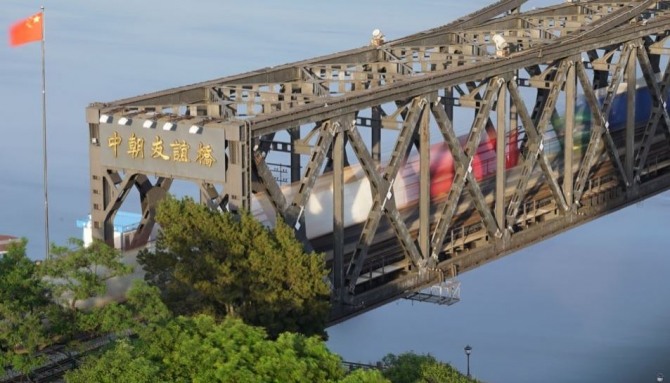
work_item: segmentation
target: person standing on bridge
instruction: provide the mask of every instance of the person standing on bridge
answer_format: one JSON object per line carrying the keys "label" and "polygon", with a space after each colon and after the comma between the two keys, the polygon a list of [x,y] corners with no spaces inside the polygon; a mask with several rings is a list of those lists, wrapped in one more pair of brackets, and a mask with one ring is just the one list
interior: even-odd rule
{"label": "person standing on bridge", "polygon": [[370,43],[370,45],[377,47],[378,47],[384,44],[385,40],[385,36],[383,35],[379,29],[374,29],[372,33],[372,37]]}

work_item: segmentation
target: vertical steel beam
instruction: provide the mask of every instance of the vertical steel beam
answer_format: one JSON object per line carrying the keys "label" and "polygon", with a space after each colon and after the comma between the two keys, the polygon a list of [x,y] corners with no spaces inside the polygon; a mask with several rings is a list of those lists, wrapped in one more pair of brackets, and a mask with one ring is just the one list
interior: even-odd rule
{"label": "vertical steel beam", "polygon": [[383,113],[381,106],[373,106],[371,113],[371,153],[373,161],[379,164],[381,160],[381,121]]}
{"label": "vertical steel beam", "polygon": [[[341,302],[345,300],[344,277],[344,141],[345,131],[348,130],[351,122],[346,121],[348,117],[344,117],[335,122],[335,134],[332,151],[333,179],[333,262],[332,270],[333,276],[333,295],[336,300]],[[353,119],[352,115],[349,119]]]}
{"label": "vertical steel beam", "polygon": [[107,221],[106,216],[106,209],[110,202],[114,184],[112,184],[106,175],[107,171],[101,164],[100,113],[99,107],[92,105],[86,109],[86,119],[89,125],[89,139],[90,197],[91,227],[92,237],[113,246],[114,235],[113,223]]}
{"label": "vertical steel beam", "polygon": [[203,186],[208,183],[202,182],[201,182],[199,186],[199,203],[201,204],[205,204],[208,208],[212,209],[213,208],[211,202],[212,200],[218,196],[218,192],[215,191],[213,195],[207,192],[212,189]]}
{"label": "vertical steel beam", "polygon": [[625,75],[625,80],[627,84],[627,104],[626,117],[625,140],[625,171],[628,179],[632,181],[633,188],[636,188],[636,182],[634,182],[634,155],[635,133],[636,125],[635,121],[637,76],[636,71],[636,59],[632,56],[636,55],[636,51],[631,51]]}
{"label": "vertical steel beam", "polygon": [[252,145],[252,138],[250,122],[245,120],[241,125],[234,125],[226,126],[226,142],[230,151],[235,153],[235,162],[231,161],[227,164],[224,188],[225,193],[229,196],[228,201],[229,210],[235,212],[241,209],[251,210],[252,179],[254,156]]}
{"label": "vertical steel beam", "polygon": [[444,120],[446,129],[453,131],[454,106],[454,87],[447,87],[445,90],[445,100],[444,107],[445,115],[446,119]]}
{"label": "vertical steel beam", "polygon": [[[511,160],[514,164],[518,163],[519,151],[520,151],[518,138],[519,132],[519,121],[517,108],[510,96],[509,103],[509,125],[510,151],[510,155],[515,156]],[[514,77],[509,81],[515,81],[518,77],[518,71],[514,71]],[[509,89],[507,84],[507,93],[509,93]],[[510,146],[514,144],[514,147]]]}
{"label": "vertical steel beam", "polygon": [[116,212],[111,212],[107,209],[112,203],[114,195],[116,191],[114,183],[107,177],[103,177],[103,198],[104,202],[102,208],[101,214],[92,214],[93,220],[97,216],[101,216],[101,226],[99,229],[102,235],[102,240],[110,246],[114,247],[114,227],[113,218]]}
{"label": "vertical steel beam", "polygon": [[502,228],[506,227],[504,209],[505,203],[504,199],[506,178],[506,145],[507,141],[506,136],[507,129],[506,108],[507,104],[506,95],[506,86],[501,86],[498,94],[496,106],[497,112],[497,128],[496,151],[496,186],[495,213],[498,227]]}
{"label": "vertical steel beam", "polygon": [[240,188],[241,193],[240,197],[241,207],[247,211],[251,211],[252,182],[253,154],[251,125],[247,122],[240,127],[240,145],[241,167],[241,183]]}
{"label": "vertical steel beam", "polygon": [[300,139],[300,127],[288,129],[291,141],[290,167],[290,178],[292,183],[299,181],[301,176],[301,165],[300,154],[295,152],[296,145],[296,141]]}
{"label": "vertical steel beam", "polygon": [[431,182],[430,173],[430,113],[425,108],[422,112],[419,124],[419,205],[419,247],[424,260],[430,255],[430,204],[431,200],[430,189]]}
{"label": "vertical steel beam", "polygon": [[573,163],[574,145],[575,112],[577,88],[575,68],[574,61],[570,61],[568,71],[566,75],[565,94],[566,111],[565,115],[564,144],[564,165],[563,192],[567,206],[573,206],[574,167]]}

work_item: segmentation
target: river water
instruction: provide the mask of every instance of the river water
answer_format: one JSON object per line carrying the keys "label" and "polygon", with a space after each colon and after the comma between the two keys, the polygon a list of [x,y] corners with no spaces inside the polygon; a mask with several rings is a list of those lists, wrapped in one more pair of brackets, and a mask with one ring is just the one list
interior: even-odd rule
{"label": "river water", "polygon": [[[429,353],[465,371],[464,345],[472,345],[471,368],[474,376],[488,382],[654,382],[658,371],[670,376],[670,261],[667,228],[670,194],[666,193],[461,275],[462,301],[450,307],[397,301],[329,329],[329,346],[349,361],[372,362],[391,352]],[[89,214],[88,131],[84,116],[85,106],[94,101],[108,101],[331,53],[367,44],[372,30],[378,27],[391,39],[441,25],[489,4],[483,0],[464,2],[428,0],[402,1],[343,0],[336,2],[250,0],[243,2],[204,0],[196,4],[155,0],[102,2],[75,0],[67,2],[45,2],[47,37],[48,157],[50,224],[51,241],[62,245],[67,238],[81,236],[74,221]],[[39,43],[12,49],[0,43],[0,106],[3,118],[0,129],[0,233],[28,237],[30,257],[38,259],[44,256],[44,197],[42,187],[41,67]],[[38,11],[41,3],[31,0],[3,0],[0,25],[5,27]],[[524,9],[551,3],[543,0],[531,2]]]}

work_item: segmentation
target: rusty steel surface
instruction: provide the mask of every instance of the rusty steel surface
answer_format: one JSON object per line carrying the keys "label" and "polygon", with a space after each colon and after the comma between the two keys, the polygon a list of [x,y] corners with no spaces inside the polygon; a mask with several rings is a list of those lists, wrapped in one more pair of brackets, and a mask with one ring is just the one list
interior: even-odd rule
{"label": "rusty steel surface", "polygon": [[[113,235],[113,218],[134,186],[139,192],[143,217],[132,242],[141,246],[153,228],[156,204],[168,193],[174,178],[197,183],[202,203],[224,210],[257,209],[270,226],[276,214],[290,224],[307,249],[325,252],[331,275],[334,323],[409,294],[558,233],[670,188],[670,118],[665,105],[670,76],[667,42],[670,31],[670,4],[666,1],[592,1],[566,2],[545,8],[523,11],[524,0],[502,0],[443,26],[387,42],[376,33],[368,46],[316,58],[110,102],[92,103],[87,109],[90,137],[92,235],[109,242]],[[291,182],[278,182],[273,175],[275,156],[281,160]],[[447,156],[450,162],[448,187],[437,190],[445,175],[434,170]],[[360,203],[364,216],[355,219],[347,209]],[[316,219],[310,201],[328,205]],[[356,199],[344,189],[356,186]],[[646,92],[642,102],[636,100],[636,92]],[[315,229],[325,221],[328,230]]]}

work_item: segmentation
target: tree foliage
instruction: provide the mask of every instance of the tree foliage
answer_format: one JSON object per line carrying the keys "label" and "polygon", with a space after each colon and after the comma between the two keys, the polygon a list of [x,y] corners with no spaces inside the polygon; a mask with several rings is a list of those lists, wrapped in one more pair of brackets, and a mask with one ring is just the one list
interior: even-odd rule
{"label": "tree foliage", "polygon": [[51,245],[51,258],[45,261],[42,266],[44,276],[48,277],[51,289],[57,299],[63,300],[71,310],[75,310],[77,302],[104,294],[106,290],[106,280],[132,272],[132,267],[121,262],[122,256],[120,252],[101,241],[94,241],[90,246],[85,247],[82,240],[70,237],[68,246],[61,246]]}
{"label": "tree foliage", "polygon": [[361,369],[356,369],[343,378],[340,383],[392,383],[386,378],[385,378],[381,371],[377,369],[371,369],[367,370]]}
{"label": "tree foliage", "polygon": [[173,382],[245,382],[254,383],[279,382],[283,383],[302,382],[316,383],[320,382],[373,383],[388,382],[377,372],[359,372],[347,378],[339,357],[329,352],[322,340],[317,337],[308,337],[293,333],[283,333],[275,340],[269,340],[264,329],[247,325],[238,319],[227,318],[220,322],[207,315],[199,315],[194,317],[180,317],[164,320],[158,325],[150,326],[134,340],[121,340],[99,357],[89,357],[79,369],[69,372],[66,376],[66,381],[71,383],[86,382],[152,382],[156,381]]}
{"label": "tree foliage", "polygon": [[66,382],[87,382],[110,383],[124,382],[129,383],[155,382],[160,372],[159,365],[141,355],[138,355],[138,349],[127,339],[120,339],[112,348],[107,351],[100,357],[91,357],[87,358],[85,363],[79,368],[66,373]]}
{"label": "tree foliage", "polygon": [[469,383],[477,381],[463,375],[457,370],[448,364],[439,361],[430,355],[419,355],[411,352],[397,355],[389,354],[382,359],[383,371],[384,376],[394,383]]}
{"label": "tree foliage", "polygon": [[40,359],[37,355],[38,351],[49,344],[60,334],[62,321],[62,309],[51,301],[49,291],[39,274],[36,264],[29,259],[26,254],[26,247],[27,241],[25,239],[10,245],[7,254],[0,256],[0,366],[11,366],[18,371],[27,371],[40,363]]}
{"label": "tree foliage", "polygon": [[135,280],[126,294],[126,299],[123,303],[113,302],[99,308],[79,313],[77,320],[79,330],[88,333],[98,334],[131,332],[136,333],[143,333],[156,326],[160,325],[173,316],[160,299],[160,293],[158,289],[141,280]]}
{"label": "tree foliage", "polygon": [[210,210],[188,198],[181,200],[168,198],[159,205],[155,219],[161,227],[154,252],[144,251],[137,257],[146,272],[146,280],[161,289],[164,301],[174,313],[184,315],[207,313],[219,318],[235,315],[250,324],[265,327],[273,338],[285,331],[300,332],[308,335],[323,334],[329,309],[329,289],[325,283],[326,273],[323,256],[305,253],[301,243],[295,239],[292,229],[279,220],[274,230],[266,228],[246,211],[238,215]]}

